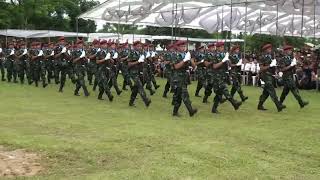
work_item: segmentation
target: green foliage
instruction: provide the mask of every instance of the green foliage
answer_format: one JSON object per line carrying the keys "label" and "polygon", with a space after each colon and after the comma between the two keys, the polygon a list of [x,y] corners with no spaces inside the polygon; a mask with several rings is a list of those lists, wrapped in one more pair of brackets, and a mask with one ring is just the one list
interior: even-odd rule
{"label": "green foliage", "polygon": [[[48,29],[52,30],[73,31],[77,31],[76,24],[76,17],[82,13],[86,11],[99,4],[99,1],[87,0],[26,0],[8,1],[0,0],[0,7],[1,8],[0,15],[0,29],[10,28],[15,29]],[[96,26],[93,20],[87,20],[79,19],[79,32],[83,32],[87,33],[96,31]]]}
{"label": "green foliage", "polygon": [[[58,93],[58,85],[50,85],[45,89],[32,86],[0,82],[0,110],[0,144],[10,148],[23,148],[41,154],[44,171],[36,177],[22,177],[17,179],[42,180],[72,179],[77,180],[126,179],[157,180],[164,179],[173,180],[188,179],[192,180],[215,179],[319,179],[320,145],[319,147],[320,131],[319,111],[320,105],[320,97],[318,93],[313,91],[301,91],[302,96],[307,100],[311,101],[310,106],[301,110],[291,94],[286,100],[287,109],[281,113],[277,113],[274,105],[270,99],[266,102],[266,106],[269,110],[265,112],[260,112],[255,109],[262,89],[255,87],[243,87],[245,93],[251,98],[236,112],[229,103],[222,104],[219,109],[222,114],[216,115],[210,113],[212,104],[203,104],[201,98],[190,97],[194,106],[199,108],[199,114],[192,118],[188,117],[185,106],[181,106],[181,118],[172,118],[171,96],[166,100],[160,96],[166,81],[158,79],[161,87],[155,95],[151,97],[152,103],[149,108],[145,108],[140,97],[137,99],[136,108],[131,108],[127,105],[130,97],[130,90],[114,98],[114,102],[100,101],[96,99],[98,92],[92,92],[89,98],[73,96],[74,85],[68,82],[63,93]],[[195,92],[196,82],[188,87],[191,96]],[[2,177],[0,179],[13,179]]]}
{"label": "green foliage", "polygon": [[305,38],[295,37],[289,37],[287,36],[283,37],[271,35],[260,34],[256,34],[254,35],[249,35],[245,36],[246,45],[246,49],[252,51],[260,51],[262,46],[267,43],[271,43],[273,46],[274,47],[281,47],[284,45],[288,44],[293,46],[297,48],[302,48],[306,40]]}

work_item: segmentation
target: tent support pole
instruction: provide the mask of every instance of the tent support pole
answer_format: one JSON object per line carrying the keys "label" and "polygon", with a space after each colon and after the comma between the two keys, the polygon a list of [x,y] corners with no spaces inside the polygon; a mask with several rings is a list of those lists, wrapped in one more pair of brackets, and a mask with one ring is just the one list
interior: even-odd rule
{"label": "tent support pole", "polygon": [[316,38],[315,33],[316,35],[316,0],[314,0],[314,15],[313,13],[314,17],[313,22],[314,27],[313,38],[313,44],[315,44]]}
{"label": "tent support pole", "polygon": [[302,6],[302,14],[301,27],[301,37],[303,37],[303,31],[304,17],[304,9],[305,1],[303,0],[302,3],[303,3]]}
{"label": "tent support pole", "polygon": [[119,46],[120,36],[119,32],[120,28],[120,0],[118,2],[118,14],[119,12],[118,17],[118,24],[117,31],[118,39],[118,43],[117,43]]}
{"label": "tent support pole", "polygon": [[6,49],[8,46],[8,29],[6,29],[6,39],[5,37],[6,43]]}
{"label": "tent support pole", "polygon": [[245,26],[244,41],[244,61],[246,58],[246,43],[245,39],[247,32],[247,12],[248,4],[248,0],[246,0],[245,5]]}
{"label": "tent support pole", "polygon": [[[175,24],[174,20],[174,18],[172,22],[171,33],[171,43],[173,43],[174,29],[174,22]],[[174,0],[173,0],[172,5],[172,17],[174,17],[174,4],[175,4]]]}
{"label": "tent support pole", "polygon": [[76,26],[77,38],[78,40],[79,28],[78,17],[77,19],[76,17]]}
{"label": "tent support pole", "polygon": [[[279,3],[277,3],[277,13],[276,17],[277,15],[276,20],[276,36],[278,36],[278,27],[279,13]],[[261,19],[260,20],[261,22]]]}
{"label": "tent support pole", "polygon": [[230,27],[229,42],[229,50],[231,50],[231,43],[232,29],[232,23],[233,13],[232,15],[233,11],[233,1],[231,0],[231,3],[230,8],[231,6],[230,14],[231,12],[230,19]]}

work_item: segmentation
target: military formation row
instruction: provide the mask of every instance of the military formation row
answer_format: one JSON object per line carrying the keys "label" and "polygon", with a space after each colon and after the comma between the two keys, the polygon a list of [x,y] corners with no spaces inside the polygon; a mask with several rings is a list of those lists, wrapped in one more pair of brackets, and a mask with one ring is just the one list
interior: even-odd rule
{"label": "military formation row", "polygon": [[[68,76],[75,85],[74,95],[79,96],[79,92],[82,88],[85,96],[90,96],[84,79],[88,79],[90,85],[93,85],[93,90],[99,89],[98,99],[103,101],[103,94],[107,95],[109,101],[113,101],[113,96],[110,90],[113,86],[119,96],[122,92],[117,81],[120,70],[123,77],[123,85],[122,90],[127,90],[127,85],[132,90],[128,106],[134,106],[135,99],[139,93],[147,108],[152,101],[147,97],[146,88],[152,96],[159,87],[155,79],[155,65],[160,58],[165,65],[164,71],[167,80],[162,97],[166,98],[169,91],[173,93],[172,103],[174,116],[179,116],[178,111],[183,101],[191,116],[197,113],[197,109],[193,108],[189,97],[188,88],[190,82],[189,67],[195,69],[198,81],[195,95],[199,97],[200,89],[205,88],[203,102],[206,103],[213,92],[215,93],[214,102],[212,108],[212,113],[218,113],[218,106],[226,100],[230,102],[236,111],[249,98],[243,94],[241,87],[241,70],[242,60],[239,46],[233,46],[229,52],[225,52],[224,43],[220,42],[198,47],[195,52],[187,51],[187,41],[179,41],[169,44],[166,48],[167,50],[159,55],[154,49],[153,44],[143,44],[137,40],[130,48],[128,43],[120,44],[104,40],[94,40],[91,48],[85,48],[83,40],[78,40],[74,46],[67,46],[64,37],[60,37],[57,44],[50,43],[45,45],[34,41],[28,49],[23,41],[18,44],[9,43],[8,48],[4,50],[0,49],[0,57],[4,57],[0,60],[1,75],[4,82],[4,66],[7,71],[7,81],[18,83],[18,77],[22,85],[26,79],[28,83],[37,85],[42,82],[44,89],[53,79],[59,86],[59,92],[63,92],[64,85]],[[279,112],[286,108],[283,103],[287,95],[291,91],[301,107],[307,106],[308,102],[302,100],[296,87],[293,78],[294,70],[297,63],[293,53],[293,46],[284,46],[284,55],[276,60],[272,56],[272,47],[269,43],[262,47],[264,54],[260,60],[260,77],[264,84],[264,88],[258,104],[258,110],[266,110],[263,105],[266,100],[270,95]],[[274,88],[273,83],[275,67],[283,73],[284,88],[279,101]],[[242,101],[235,100],[234,96],[237,91]],[[232,87],[229,92],[227,83],[231,79]]]}

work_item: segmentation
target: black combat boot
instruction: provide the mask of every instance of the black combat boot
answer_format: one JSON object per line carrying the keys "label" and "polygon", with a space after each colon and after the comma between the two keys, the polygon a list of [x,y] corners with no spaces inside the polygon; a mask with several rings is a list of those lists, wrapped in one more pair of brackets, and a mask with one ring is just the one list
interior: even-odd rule
{"label": "black combat boot", "polygon": [[261,111],[265,111],[268,110],[264,108],[263,103],[264,102],[259,101],[259,103],[257,109]]}
{"label": "black combat boot", "polygon": [[242,102],[239,102],[233,99],[229,100],[233,106],[235,110],[238,110],[239,108],[242,104]]}
{"label": "black combat boot", "polygon": [[175,106],[173,110],[173,114],[171,115],[178,117],[180,117],[180,114],[178,113],[179,107],[177,107]]}
{"label": "black combat boot", "polygon": [[298,104],[300,104],[300,108],[303,108],[309,104],[309,102],[307,101],[302,101],[302,102]]}

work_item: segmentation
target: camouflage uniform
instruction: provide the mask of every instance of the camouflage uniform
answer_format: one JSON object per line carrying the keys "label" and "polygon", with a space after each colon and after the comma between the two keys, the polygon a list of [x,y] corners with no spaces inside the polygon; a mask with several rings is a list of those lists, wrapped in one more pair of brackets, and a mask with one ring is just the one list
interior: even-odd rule
{"label": "camouflage uniform", "polygon": [[235,100],[233,98],[230,94],[227,87],[226,80],[228,78],[226,72],[228,68],[228,67],[227,63],[225,63],[220,67],[218,69],[214,69],[213,68],[213,64],[217,64],[220,63],[225,56],[226,54],[223,52],[222,52],[215,54],[217,55],[206,59],[211,63],[213,63],[208,67],[212,69],[210,72],[210,79],[211,77],[210,84],[214,85],[213,86],[214,92],[215,92],[214,103],[212,109],[212,113],[218,113],[217,108],[221,101],[223,96],[225,96],[228,101],[232,104],[235,110],[236,110],[240,107],[241,103],[242,102],[238,102]]}
{"label": "camouflage uniform", "polygon": [[6,54],[7,56],[5,64],[7,71],[7,78],[8,82],[11,82],[12,78],[16,84],[17,80],[17,67],[15,59],[15,55],[10,55],[12,51],[12,50],[15,51],[14,47],[13,49],[9,49],[6,50]]}
{"label": "camouflage uniform", "polygon": [[114,50],[111,50],[110,53],[112,60],[113,61],[109,64],[110,70],[110,80],[108,85],[111,90],[112,86],[115,88],[117,95],[120,95],[122,92],[119,88],[117,80],[118,72],[118,59],[113,59],[112,57],[116,54],[114,53],[118,53]]}
{"label": "camouflage uniform", "polygon": [[[136,98],[136,97],[139,93],[141,97],[147,107],[150,105],[151,101],[151,100],[147,98],[145,91],[143,87],[143,64],[139,63],[130,67],[129,65],[129,73],[130,77],[133,82],[132,92],[131,95],[129,104],[130,106],[134,106],[134,102]],[[142,54],[142,53],[136,50],[134,50],[129,53],[128,62],[137,62]]]}
{"label": "camouflage uniform", "polygon": [[[104,62],[97,65],[98,72],[96,76],[99,88],[99,92],[98,99],[101,100],[104,93],[108,96],[109,100],[109,101],[113,101],[113,96],[110,91],[109,85],[108,84],[110,80],[110,68],[107,66],[110,64],[109,60],[105,60]],[[101,60],[105,58],[108,53],[109,52],[105,49],[101,49],[101,50],[97,55],[97,60]]]}
{"label": "camouflage uniform", "polygon": [[[173,103],[174,107],[173,111],[173,115],[176,116],[178,115],[178,111],[181,105],[182,101],[183,101],[185,105],[189,112],[189,115],[192,116],[197,112],[197,110],[192,108],[191,102],[189,96],[188,90],[187,90],[189,75],[187,72],[190,62],[188,62],[180,69],[173,69],[172,78],[172,87],[174,92],[173,99]],[[186,53],[182,52],[183,53],[178,53],[176,58],[172,61],[173,64],[177,64],[181,62],[182,62],[185,57]]]}
{"label": "camouflage uniform", "polygon": [[166,52],[164,55],[164,61],[166,62],[164,72],[165,76],[167,80],[164,90],[163,95],[163,97],[167,97],[167,93],[169,92],[172,82],[172,75],[173,71],[172,64],[175,54],[174,56],[174,52]]}
{"label": "camouflage uniform", "polygon": [[1,52],[0,53],[0,68],[2,82],[3,81],[7,80],[5,78],[5,63],[4,58],[5,60],[4,55],[4,53],[2,48],[0,48]]}
{"label": "camouflage uniform", "polygon": [[[208,97],[211,96],[214,84],[213,83],[213,77],[215,74],[212,67],[208,67],[206,70],[205,83],[205,94],[203,99],[203,103],[207,103]],[[209,62],[213,62],[216,57],[216,56],[215,52],[206,52],[205,55],[205,61]]]}
{"label": "camouflage uniform", "polygon": [[[132,87],[132,83],[130,79],[128,67],[128,63],[126,58],[125,60],[121,61],[120,62],[120,68],[124,81],[123,80],[123,85],[122,89],[125,90],[127,90],[126,87],[128,84],[131,89]],[[129,56],[129,51],[128,49],[123,49],[120,53],[119,51],[119,56],[122,60],[123,59]]]}
{"label": "camouflage uniform", "polygon": [[[87,76],[89,83],[89,85],[92,85],[92,82],[94,82],[96,85],[97,81],[96,83],[97,75],[96,77],[97,73],[96,73],[97,71],[96,56],[99,50],[99,48],[92,48],[90,51],[91,56],[92,55],[95,55],[95,57],[90,59],[89,63],[87,65],[87,74],[88,78]],[[93,76],[95,76],[95,80],[93,81]]]}
{"label": "camouflage uniform", "polygon": [[[75,76],[76,82],[76,88],[74,92],[74,95],[79,96],[79,91],[82,87],[83,88],[84,94],[85,96],[89,96],[89,92],[88,91],[85,83],[86,67],[87,61],[85,57],[82,58],[76,62],[74,62],[75,66],[75,70],[76,78]],[[80,58],[81,55],[84,50],[82,49],[77,49],[72,52],[73,59]]]}
{"label": "camouflage uniform", "polygon": [[[249,98],[245,96],[244,96],[243,92],[241,88],[241,66],[234,66],[232,67],[231,68],[230,73],[232,80],[232,87],[230,93],[233,98],[235,94],[237,91],[240,97],[243,102]],[[230,56],[230,60],[231,64],[237,65],[235,64],[239,63],[240,58],[238,54],[233,54],[231,55]]]}
{"label": "camouflage uniform", "polygon": [[[282,93],[280,97],[280,103],[282,104],[284,101],[289,92],[291,91],[295,98],[298,102],[301,108],[302,108],[309,103],[304,101],[303,101],[299,93],[299,91],[294,80],[294,74],[295,70],[294,66],[287,71],[283,72],[283,76],[282,77],[284,86],[283,89]],[[291,65],[293,59],[291,56],[287,55],[282,57],[279,63],[279,66],[282,68],[287,67]]]}
{"label": "camouflage uniform", "polygon": [[[197,84],[196,93],[195,91],[195,96],[199,97],[199,93],[202,87],[206,88],[205,87],[206,83],[205,84],[206,78],[206,69],[204,63],[201,63],[197,65],[197,68],[195,72],[197,77],[198,82]],[[195,62],[199,63],[200,62],[205,59],[205,55],[204,53],[196,52],[195,55]]]}
{"label": "camouflage uniform", "polygon": [[[275,104],[278,110],[279,111],[280,111],[284,108],[280,102],[279,101],[273,84],[274,78],[273,76],[275,69],[274,67],[270,67],[269,69],[263,72],[261,72],[260,77],[262,81],[264,81],[265,85],[264,83],[263,91],[259,99],[258,109],[261,110],[265,110],[263,106],[264,103],[269,96],[270,96],[272,100]],[[270,65],[272,61],[272,58],[271,54],[265,54],[262,58],[260,63],[264,66],[266,66]]]}

